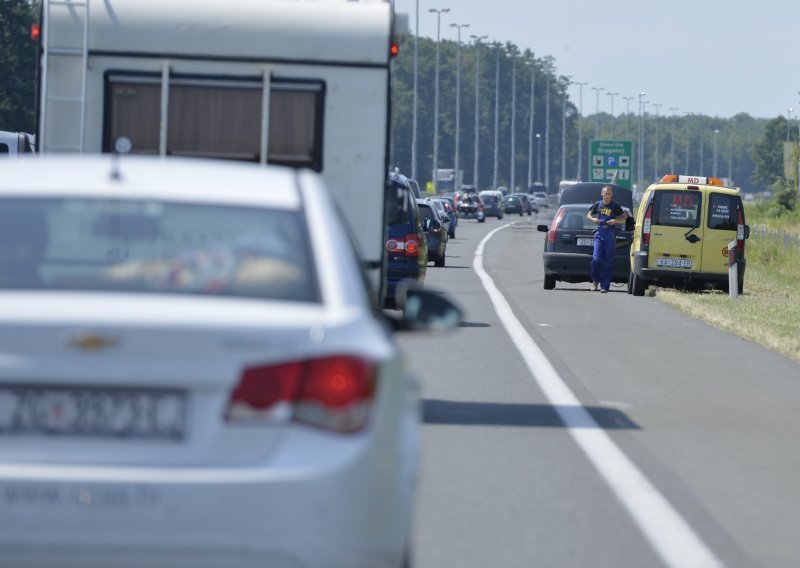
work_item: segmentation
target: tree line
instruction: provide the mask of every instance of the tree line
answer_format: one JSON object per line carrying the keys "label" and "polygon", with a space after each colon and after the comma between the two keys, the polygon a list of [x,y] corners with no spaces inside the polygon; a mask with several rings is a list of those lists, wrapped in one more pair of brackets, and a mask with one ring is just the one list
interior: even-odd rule
{"label": "tree line", "polygon": [[[779,179],[784,179],[783,154],[787,122],[784,116],[769,120],[742,113],[727,119],[696,114],[657,114],[647,107],[643,115],[627,110],[614,116],[604,111],[579,115],[578,104],[570,98],[568,78],[558,74],[552,57],[539,57],[512,44],[461,43],[459,165],[465,182],[482,189],[494,186],[495,100],[499,93],[497,185],[511,185],[512,169],[516,187],[525,188],[530,168],[535,181],[548,182],[550,191],[555,191],[562,174],[562,131],[565,135],[563,172],[566,179],[588,179],[589,147],[591,139],[632,139],[636,161],[641,119],[644,132],[644,186],[668,173],[712,176],[715,168],[718,177],[731,178],[732,183],[746,192],[765,190]],[[391,164],[410,176],[412,168],[414,37],[405,43],[393,66]],[[423,184],[432,180],[436,41],[426,38],[418,38],[417,176]],[[454,168],[456,123],[457,41],[442,40],[439,45],[439,168]],[[479,178],[474,177],[476,74],[477,59]],[[531,109],[533,114],[532,164],[528,165]],[[512,99],[516,102],[514,117],[514,150],[512,159]],[[578,128],[582,142],[580,175],[578,169]],[[584,111],[595,104],[587,104],[591,91],[584,90]],[[790,140],[797,141],[797,129],[789,129]],[[530,100],[533,81],[533,106]],[[547,134],[549,151],[545,147]]]}

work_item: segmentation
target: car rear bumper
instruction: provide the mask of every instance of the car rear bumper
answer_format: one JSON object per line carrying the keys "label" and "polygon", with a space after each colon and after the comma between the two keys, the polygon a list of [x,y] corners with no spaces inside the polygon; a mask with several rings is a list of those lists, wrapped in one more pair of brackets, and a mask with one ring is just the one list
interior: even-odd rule
{"label": "car rear bumper", "polygon": [[[647,252],[638,252],[633,254],[634,265],[633,269],[636,277],[650,283],[666,286],[693,284],[708,284],[716,286],[729,284],[729,275],[727,271],[718,273],[694,271],[689,271],[678,269],[648,268],[649,256]],[[738,281],[743,281],[746,268],[746,259],[738,259]]]}
{"label": "car rear bumper", "polygon": [[[591,282],[591,254],[545,252],[543,256],[545,273],[554,276],[557,280],[571,282]],[[614,261],[612,276],[612,282],[628,282],[629,260],[627,256],[616,255]]]}
{"label": "car rear bumper", "polygon": [[414,466],[397,468],[390,465],[415,461],[409,454],[387,461],[385,447],[407,448],[408,443],[399,443],[386,427],[379,427],[367,444],[354,443],[345,460],[335,467],[292,467],[291,451],[287,451],[282,468],[253,466],[240,468],[150,468],[0,465],[0,566],[80,568],[109,567],[230,567],[243,568],[271,566],[299,568],[398,566],[407,542],[413,496]]}

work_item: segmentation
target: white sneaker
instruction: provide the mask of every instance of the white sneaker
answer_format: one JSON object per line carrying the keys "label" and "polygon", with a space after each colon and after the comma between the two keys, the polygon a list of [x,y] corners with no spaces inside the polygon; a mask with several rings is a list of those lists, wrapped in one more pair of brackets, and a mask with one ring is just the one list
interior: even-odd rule
{"label": "white sneaker", "polygon": [[598,289],[598,283],[594,282],[593,282],[591,286],[591,291],[597,291]]}

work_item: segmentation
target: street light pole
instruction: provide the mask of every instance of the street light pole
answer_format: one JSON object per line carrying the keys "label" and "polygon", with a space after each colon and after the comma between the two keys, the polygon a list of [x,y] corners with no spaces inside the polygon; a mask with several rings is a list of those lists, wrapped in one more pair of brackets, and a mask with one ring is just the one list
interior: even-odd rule
{"label": "street light pole", "polygon": [[630,102],[635,97],[629,96],[631,97],[626,97],[622,97],[626,102],[626,114],[625,129],[626,127],[625,134],[626,140],[630,139],[629,127],[630,109]]}
{"label": "street light pole", "polygon": [[595,139],[599,139],[599,115],[600,109],[599,96],[600,92],[604,91],[606,89],[599,87],[592,87],[591,89],[595,91],[596,97],[596,104],[595,127]]}
{"label": "street light pole", "polygon": [[533,181],[532,171],[533,173],[533,146],[535,106],[534,104],[535,100],[534,93],[535,95],[535,67],[533,64],[533,59],[530,62],[531,79],[530,98],[529,121],[529,132],[528,167],[528,174],[527,187],[530,188]]}
{"label": "street light pole", "polygon": [[670,171],[672,174],[676,173],[675,169],[674,152],[674,142],[675,120],[675,113],[679,110],[678,107],[669,107],[669,110],[673,112],[672,118],[673,118],[670,131],[670,141],[671,139],[670,152],[671,162]]}
{"label": "street light pole", "polygon": [[567,90],[570,84],[571,75],[565,76],[566,81],[562,93],[562,133],[561,164],[561,178],[562,180],[566,178],[566,100]]}
{"label": "street light pole", "polygon": [[499,127],[499,81],[500,59],[500,42],[494,42],[494,46],[496,51],[496,66],[495,89],[495,99],[494,134],[494,153],[493,176],[493,182],[492,189],[497,189],[498,185],[498,175]]}
{"label": "street light pole", "polygon": [[541,134],[536,132],[535,138],[536,136],[537,148],[537,176],[536,180],[538,183],[541,179]]}
{"label": "street light pole", "polygon": [[510,179],[510,185],[509,189],[511,193],[516,192],[515,183],[515,152],[516,130],[515,122],[516,106],[516,54],[513,50],[511,53],[512,63],[512,92],[511,115],[511,134]]}
{"label": "street light pole", "polygon": [[455,27],[457,30],[457,57],[456,66],[457,70],[456,77],[456,109],[455,132],[455,150],[454,154],[455,174],[455,189],[459,189],[463,180],[461,179],[460,156],[460,124],[461,120],[460,105],[460,82],[461,60],[460,56],[461,38],[461,29],[469,27],[469,24],[461,24],[451,23],[449,27]]}
{"label": "street light pole", "polygon": [[614,96],[619,95],[619,92],[606,92],[607,96],[610,96],[611,104],[611,135],[613,140],[615,137],[615,125],[614,102]]}
{"label": "street light pole", "polygon": [[713,172],[712,176],[717,178],[718,166],[718,138],[719,130],[715,128],[714,133],[713,160]]}
{"label": "street light pole", "polygon": [[[687,175],[691,175],[690,164],[690,132],[687,124],[686,135],[686,151],[685,172]],[[684,114],[687,117],[691,114],[685,111]]]}
{"label": "street light pole", "polygon": [[549,137],[550,115],[550,83],[551,71],[548,67],[548,71],[546,87],[546,105],[545,128],[545,151],[544,149],[545,156],[544,158],[545,164],[544,182],[548,192],[550,187],[549,180],[549,168],[550,154]]}
{"label": "street light pole", "polygon": [[418,55],[419,33],[419,0],[416,0],[415,32],[414,53],[414,66],[413,101],[412,124],[412,140],[411,163],[411,173],[412,179],[417,179],[417,138],[418,106]]}
{"label": "street light pole", "polygon": [[790,133],[791,115],[793,111],[793,110],[792,106],[788,108],[787,119],[787,128],[786,143],[790,142]]}
{"label": "street light pole", "polygon": [[643,166],[644,158],[643,160],[644,145],[643,136],[644,132],[643,121],[644,106],[643,102],[643,98],[646,94],[645,91],[641,91],[638,96],[639,102],[639,132],[638,165],[637,172],[638,170],[637,193],[641,194],[643,191],[643,179],[644,171]]}
{"label": "street light pole", "polygon": [[654,173],[653,181],[658,180],[659,148],[659,111],[662,104],[653,103],[653,105],[656,109],[655,120],[656,127],[655,148]]}
{"label": "street light pole", "polygon": [[428,12],[437,14],[437,36],[435,62],[435,91],[434,114],[434,139],[433,162],[433,169],[432,167],[434,193],[438,194],[438,178],[437,174],[438,166],[438,149],[439,145],[438,132],[439,125],[438,114],[439,92],[439,51],[441,15],[450,11],[450,8],[438,9],[431,8]]}
{"label": "street light pole", "polygon": [[474,146],[473,183],[476,189],[479,190],[479,105],[480,91],[479,87],[480,81],[480,51],[481,41],[487,38],[487,35],[478,36],[473,34],[471,37],[475,43],[476,56],[475,79],[475,109],[474,132]]}
{"label": "street light pole", "polygon": [[576,171],[576,180],[582,180],[582,167],[583,163],[582,152],[582,92],[583,86],[588,85],[588,82],[575,82],[574,84],[579,85],[579,104],[578,127],[578,161]]}

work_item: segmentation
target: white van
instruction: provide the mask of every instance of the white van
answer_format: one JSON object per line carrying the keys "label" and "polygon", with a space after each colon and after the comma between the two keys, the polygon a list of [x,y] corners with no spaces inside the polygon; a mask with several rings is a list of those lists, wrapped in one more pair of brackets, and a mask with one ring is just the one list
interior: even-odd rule
{"label": "white van", "polygon": [[407,25],[406,18],[395,20],[391,3],[385,0],[330,1],[238,0],[215,2],[140,0],[87,0],[77,3],[43,0],[41,16],[39,98],[37,131],[41,152],[112,152],[118,139],[128,138],[132,153],[220,158],[307,168],[321,173],[349,223],[376,287],[383,288],[384,254],[384,210],[390,117],[390,63]]}

